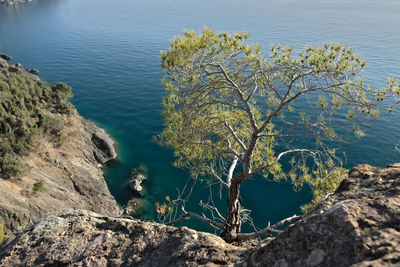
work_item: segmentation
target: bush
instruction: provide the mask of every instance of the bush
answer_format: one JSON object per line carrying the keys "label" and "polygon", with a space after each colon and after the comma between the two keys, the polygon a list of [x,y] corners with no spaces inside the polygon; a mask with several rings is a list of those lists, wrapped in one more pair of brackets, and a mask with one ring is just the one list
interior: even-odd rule
{"label": "bush", "polygon": [[9,144],[1,144],[0,147],[0,172],[1,178],[6,179],[7,179],[11,177],[16,176],[22,172],[23,167],[20,161],[18,156],[12,149]]}
{"label": "bush", "polygon": [[25,155],[35,147],[34,143],[38,135],[43,134],[48,137],[51,142],[59,145],[62,137],[63,124],[57,119],[43,114],[49,112],[63,114],[71,114],[74,109],[72,105],[68,100],[72,96],[71,87],[63,83],[58,83],[52,87],[47,83],[42,81],[38,81],[31,76],[21,73],[7,73],[7,75],[0,73],[0,177],[8,179],[20,174],[23,168],[23,164],[20,159],[21,156]]}
{"label": "bush", "polygon": [[35,193],[38,192],[42,192],[46,191],[46,190],[44,186],[44,181],[41,180],[36,182],[33,185],[32,191]]}
{"label": "bush", "polygon": [[3,230],[3,225],[0,224],[0,244],[1,244],[6,241],[9,237],[10,236],[5,235],[4,230],[3,232],[4,228]]}

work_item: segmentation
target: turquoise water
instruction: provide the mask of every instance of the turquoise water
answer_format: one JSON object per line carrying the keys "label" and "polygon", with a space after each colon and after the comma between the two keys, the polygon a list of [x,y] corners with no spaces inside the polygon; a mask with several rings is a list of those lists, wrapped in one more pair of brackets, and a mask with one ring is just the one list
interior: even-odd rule
{"label": "turquoise water", "polygon": [[[72,101],[82,116],[93,120],[106,129],[118,143],[119,159],[105,169],[110,190],[120,204],[124,204],[131,196],[126,187],[126,180],[130,169],[143,163],[149,170],[149,182],[145,185],[148,192],[146,209],[140,217],[154,220],[153,202],[163,200],[165,195],[173,196],[184,183],[188,173],[171,167],[172,152],[153,143],[151,137],[162,130],[161,107],[160,103],[163,92],[160,82],[163,73],[159,65],[159,51],[168,48],[168,41],[184,29],[200,30],[206,25],[216,30],[237,31],[249,30],[252,42],[257,42],[268,50],[271,43],[291,44],[301,48],[308,44],[320,44],[324,42],[339,42],[351,46],[368,61],[366,73],[367,81],[376,86],[384,86],[388,76],[400,77],[400,1],[396,0],[341,0],[337,1],[315,0],[306,1],[286,0],[274,1],[258,0],[250,1],[228,0],[153,0],[149,1],[129,0],[41,0],[8,8],[0,8],[0,44],[3,52],[13,56],[15,61],[22,62],[25,66],[39,69],[41,79],[51,82],[64,81],[72,86],[75,96]],[[253,210],[253,218],[258,226],[264,226],[268,220],[273,222],[299,211],[299,206],[312,198],[309,189],[294,193],[290,185],[270,183],[257,178],[245,183],[243,191],[243,205]],[[347,157],[346,168],[362,162],[383,167],[392,162],[400,162],[400,151],[395,150],[400,141],[400,112],[396,113],[367,129],[367,136],[358,142],[344,147]],[[207,190],[201,184],[194,193],[190,208],[195,209],[200,198],[206,199]],[[206,230],[206,226],[191,223],[194,228]]]}

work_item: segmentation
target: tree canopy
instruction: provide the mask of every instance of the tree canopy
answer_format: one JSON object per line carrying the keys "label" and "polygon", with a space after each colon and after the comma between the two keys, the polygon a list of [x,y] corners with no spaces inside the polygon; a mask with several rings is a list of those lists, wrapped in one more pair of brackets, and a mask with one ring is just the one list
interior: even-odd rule
{"label": "tree canopy", "polygon": [[[207,207],[218,214],[213,222],[213,227],[221,230],[224,238],[228,241],[240,240],[257,237],[272,231],[272,226],[253,234],[240,233],[243,216],[241,206],[240,185],[251,176],[258,175],[277,180],[290,179],[296,187],[307,182],[320,190],[319,198],[337,185],[344,173],[336,147],[352,134],[357,137],[363,137],[362,122],[366,119],[378,117],[380,103],[390,94],[400,95],[399,84],[394,80],[389,80],[387,88],[377,89],[366,86],[361,74],[366,63],[349,48],[339,44],[325,44],[321,46],[309,46],[297,52],[290,46],[275,45],[271,47],[270,56],[266,57],[261,46],[247,43],[248,33],[237,33],[231,34],[205,29],[200,35],[188,30],[172,41],[169,49],[161,53],[161,64],[168,76],[162,81],[167,93],[163,99],[165,128],[158,138],[159,143],[173,149],[176,157],[175,166],[189,169],[193,177],[201,176],[214,181],[227,188],[228,195],[227,212],[224,218],[215,207]],[[182,209],[184,217],[194,215]],[[300,217],[294,215],[287,223]]]}

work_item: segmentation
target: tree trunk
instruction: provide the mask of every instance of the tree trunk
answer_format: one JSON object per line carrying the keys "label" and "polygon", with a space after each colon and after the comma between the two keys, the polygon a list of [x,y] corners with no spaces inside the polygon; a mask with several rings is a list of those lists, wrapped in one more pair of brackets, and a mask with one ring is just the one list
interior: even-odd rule
{"label": "tree trunk", "polygon": [[231,182],[232,183],[229,189],[228,208],[226,217],[225,228],[221,235],[224,240],[228,242],[234,242],[238,233],[240,233],[241,229],[241,225],[240,210],[241,206],[240,189],[240,183]]}

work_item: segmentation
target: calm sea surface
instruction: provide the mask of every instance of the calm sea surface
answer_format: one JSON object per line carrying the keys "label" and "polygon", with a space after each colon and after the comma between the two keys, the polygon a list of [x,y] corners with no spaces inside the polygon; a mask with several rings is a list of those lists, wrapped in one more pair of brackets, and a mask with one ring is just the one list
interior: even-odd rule
{"label": "calm sea surface", "polygon": [[[259,0],[250,1],[228,0],[112,0],[42,0],[0,9],[0,45],[3,52],[14,57],[14,62],[21,62],[27,67],[40,69],[40,79],[52,82],[62,81],[72,85],[75,96],[72,101],[83,116],[94,121],[106,129],[118,143],[119,160],[109,165],[105,170],[110,190],[120,204],[126,203],[131,196],[126,184],[129,170],[142,164],[149,169],[149,180],[146,187],[148,194],[145,199],[146,207],[140,218],[154,219],[154,202],[163,200],[166,195],[173,197],[186,180],[187,172],[171,167],[172,152],[153,143],[152,136],[162,131],[161,104],[162,88],[159,81],[164,74],[159,66],[159,51],[165,49],[173,36],[181,33],[183,29],[193,29],[199,32],[205,25],[217,30],[234,31],[249,31],[251,41],[261,44],[267,51],[271,43],[289,44],[301,48],[308,44],[320,45],[324,42],[340,42],[352,47],[367,60],[366,81],[375,86],[384,86],[388,76],[400,77],[400,0],[339,0],[335,1],[319,0],[281,0],[277,1]],[[253,211],[253,217],[259,228],[269,221],[273,222],[299,211],[299,206],[312,198],[309,189],[294,193],[290,185],[269,183],[258,177],[245,183],[243,190],[243,205]],[[400,112],[396,113],[367,129],[367,136],[356,143],[344,147],[347,158],[346,168],[362,162],[382,167],[393,162],[400,162],[400,152],[394,148],[400,141]],[[200,198],[206,199],[207,190],[201,184],[195,191],[189,208],[195,209]],[[190,223],[194,228],[206,230],[206,226]]]}

